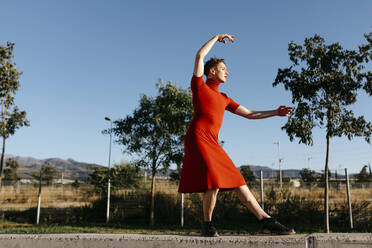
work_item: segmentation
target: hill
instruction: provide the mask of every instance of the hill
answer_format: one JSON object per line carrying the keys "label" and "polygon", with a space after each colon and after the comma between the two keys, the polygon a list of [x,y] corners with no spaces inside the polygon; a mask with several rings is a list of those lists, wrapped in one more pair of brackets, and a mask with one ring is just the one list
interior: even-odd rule
{"label": "hill", "polygon": [[[271,168],[266,166],[248,165],[241,165],[240,168],[248,166],[257,178],[260,178],[260,171],[262,168],[263,172],[263,177],[266,178],[271,178],[275,177],[279,174],[279,170],[274,170]],[[301,177],[299,173],[300,173],[302,169],[287,169],[282,171],[282,176],[285,177],[289,177],[295,179],[295,178],[299,178]],[[337,174],[337,178],[341,179],[346,177],[342,174]],[[315,172],[315,176],[317,177],[321,177],[323,173]],[[353,173],[349,174],[350,179],[351,178],[356,178],[354,177],[358,174]],[[330,177],[335,177],[335,173],[331,172]]]}
{"label": "hill", "polygon": [[[260,176],[260,170],[263,170],[263,176],[264,178],[268,178],[277,177],[278,173],[279,175],[279,170],[274,170],[271,168],[266,166],[248,165],[244,165],[240,166],[240,168],[244,167],[249,166],[251,170],[258,179]],[[282,176],[285,177],[296,178],[300,178],[299,172],[300,174],[301,170],[297,169],[287,169],[282,171]],[[318,173],[315,175],[320,177],[320,174]]]}
{"label": "hill", "polygon": [[61,176],[62,172],[64,172],[64,179],[68,179],[73,180],[78,179],[78,180],[86,182],[88,177],[92,170],[92,167],[97,166],[103,166],[101,165],[76,161],[70,158],[66,160],[58,158],[37,159],[32,157],[23,157],[9,154],[5,154],[5,160],[9,159],[13,159],[17,161],[19,165],[19,170],[18,168],[17,174],[23,179],[33,179],[32,174],[36,173],[40,170],[40,166],[46,163],[50,163],[50,164],[54,165],[57,171],[57,177]]}

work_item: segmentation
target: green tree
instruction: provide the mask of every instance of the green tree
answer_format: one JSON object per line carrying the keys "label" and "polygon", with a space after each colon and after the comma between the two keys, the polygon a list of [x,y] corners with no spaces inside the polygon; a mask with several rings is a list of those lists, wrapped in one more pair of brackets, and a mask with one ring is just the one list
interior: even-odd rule
{"label": "green tree", "polygon": [[94,166],[93,168],[92,166],[92,171],[89,175],[89,180],[88,178],[89,183],[93,185],[96,191],[100,193],[106,192],[107,188],[108,181],[107,178],[108,169],[107,167],[99,166]]}
{"label": "green tree", "polygon": [[[139,158],[135,164],[146,169],[149,168],[152,176],[151,191],[150,225],[154,225],[154,207],[155,185],[155,177],[158,171],[166,172],[172,163],[180,166],[183,158],[183,142],[188,126],[193,114],[192,102],[192,98],[190,90],[184,90],[179,88],[171,82],[165,83],[161,81],[156,84],[158,91],[158,95],[154,97],[143,95],[140,100],[139,106],[134,110],[133,114],[121,119],[114,121],[113,133],[116,137],[116,142],[124,146],[124,152],[130,154],[134,154]],[[104,133],[109,133],[111,130],[105,130]]]}
{"label": "green tree", "polygon": [[240,169],[241,173],[245,180],[248,185],[251,185],[255,183],[256,181],[256,177],[252,171],[251,172],[250,166],[241,166]]}
{"label": "green tree", "polygon": [[372,180],[372,176],[371,174],[367,172],[368,165],[364,165],[359,174],[356,175],[356,178],[358,182],[371,182]]}
{"label": "green tree", "polygon": [[290,183],[291,181],[291,177],[287,176],[285,177],[283,177],[282,180],[283,183]]}
{"label": "green tree", "polygon": [[9,184],[13,184],[15,183],[20,179],[18,175],[17,176],[17,171],[19,167],[19,166],[18,162],[12,159],[8,159],[6,162],[4,172],[4,181],[11,183]]}
{"label": "green tree", "polygon": [[179,182],[180,178],[181,178],[182,164],[183,160],[183,156],[184,154],[180,152],[177,153],[173,155],[176,157],[173,159],[175,164],[176,164],[176,169],[171,171],[170,175],[169,173],[170,180],[175,182]]}
{"label": "green tree", "polygon": [[140,185],[143,176],[142,176],[140,168],[132,165],[130,164],[124,163],[122,164],[115,165],[115,166],[111,172],[111,180],[113,188],[113,189],[128,188],[138,188]]}
{"label": "green tree", "polygon": [[41,166],[41,169],[39,173],[34,173],[33,176],[35,179],[39,180],[40,176],[40,172],[41,173],[42,181],[48,186],[50,186],[55,178],[56,178],[57,172],[55,168],[56,167],[49,163],[44,164],[46,165]]}
{"label": "green tree", "polygon": [[305,168],[301,170],[300,173],[299,172],[302,181],[308,183],[315,182],[316,180],[315,171]]}
{"label": "green tree", "polygon": [[47,184],[45,185],[50,186],[55,178],[56,178],[57,172],[55,168],[56,167],[51,164],[48,163],[43,167],[42,172],[42,180]]}
{"label": "green tree", "polygon": [[303,46],[290,41],[288,48],[289,56],[292,63],[288,68],[279,69],[273,87],[283,83],[285,90],[292,92],[292,103],[296,105],[294,110],[290,115],[287,123],[282,127],[287,133],[291,141],[299,137],[299,142],[308,145],[313,145],[312,128],[319,127],[325,129],[326,149],[325,170],[325,190],[324,209],[325,231],[329,233],[328,192],[328,168],[330,139],[335,136],[345,136],[350,140],[355,136],[363,136],[369,144],[372,130],[371,123],[365,121],[363,116],[355,117],[353,112],[346,107],[356,102],[357,91],[363,88],[368,94],[372,95],[372,73],[365,70],[365,66],[372,58],[372,35],[364,35],[368,43],[359,46],[358,50],[344,50],[338,42],[326,46],[324,39],[318,35],[305,39]]}
{"label": "green tree", "polygon": [[75,181],[70,185],[74,188],[77,189],[81,186],[81,182],[77,179],[75,179]]}
{"label": "green tree", "polygon": [[[139,188],[140,184],[143,177],[141,173],[140,168],[128,163],[118,164],[113,166],[115,167],[110,169],[110,177],[112,190],[115,190],[125,188]],[[100,166],[94,166],[92,172],[89,176],[89,183],[93,185],[96,191],[101,192],[99,193],[107,192],[108,174],[108,168]]]}
{"label": "green tree", "polygon": [[178,182],[179,182],[181,174],[181,170],[182,168],[181,166],[177,166],[176,170],[172,170],[169,176],[171,181]]}
{"label": "green tree", "polygon": [[14,61],[13,60],[14,56],[13,55],[14,43],[8,42],[6,46],[0,46],[0,90],[1,110],[0,129],[0,133],[3,139],[2,150],[0,162],[0,189],[1,187],[1,181],[3,176],[4,160],[6,139],[10,136],[14,134],[16,130],[23,126],[29,126],[29,122],[26,118],[26,111],[20,111],[14,103],[14,96],[19,87],[19,78],[21,74],[18,70]]}

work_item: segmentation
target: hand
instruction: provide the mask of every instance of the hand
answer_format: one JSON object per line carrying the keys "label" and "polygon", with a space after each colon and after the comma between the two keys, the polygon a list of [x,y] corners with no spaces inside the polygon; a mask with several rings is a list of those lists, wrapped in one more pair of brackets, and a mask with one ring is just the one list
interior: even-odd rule
{"label": "hand", "polygon": [[219,42],[226,44],[227,42],[227,41],[223,39],[227,38],[232,42],[234,42],[234,36],[232,35],[224,34],[221,34],[217,35],[217,38]]}
{"label": "hand", "polygon": [[276,115],[281,116],[289,116],[287,115],[291,113],[293,108],[292,107],[280,106],[280,108],[279,106],[277,110],[276,108]]}

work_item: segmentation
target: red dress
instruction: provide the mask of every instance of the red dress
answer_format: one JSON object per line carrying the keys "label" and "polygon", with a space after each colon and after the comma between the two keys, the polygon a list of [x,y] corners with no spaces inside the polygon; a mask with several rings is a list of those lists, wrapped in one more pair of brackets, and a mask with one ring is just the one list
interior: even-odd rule
{"label": "red dress", "polygon": [[205,84],[202,76],[198,77],[193,76],[191,83],[191,87],[193,98],[194,115],[185,137],[184,144],[185,152],[179,187],[178,191],[182,193],[203,192],[207,189],[233,190],[232,189],[246,184],[245,180],[226,153],[218,143],[218,135],[223,119],[225,109],[231,112],[235,111],[239,105],[226,95],[218,90],[220,82],[208,79]]}

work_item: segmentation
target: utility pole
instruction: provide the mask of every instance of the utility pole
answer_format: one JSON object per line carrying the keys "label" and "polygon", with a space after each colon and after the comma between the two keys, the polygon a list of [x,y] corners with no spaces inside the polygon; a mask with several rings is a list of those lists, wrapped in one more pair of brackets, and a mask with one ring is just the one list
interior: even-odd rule
{"label": "utility pole", "polygon": [[282,159],[280,157],[280,141],[275,142],[273,143],[278,145],[278,155],[279,171],[279,180],[280,186],[282,189],[282,172],[281,163]]}
{"label": "utility pole", "polygon": [[307,158],[308,162],[308,168],[310,171],[310,161],[312,158],[313,157],[309,157]]}

